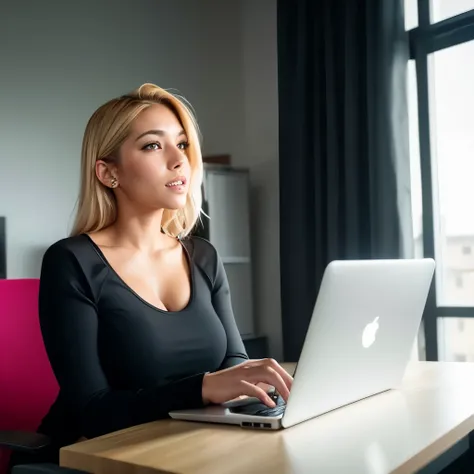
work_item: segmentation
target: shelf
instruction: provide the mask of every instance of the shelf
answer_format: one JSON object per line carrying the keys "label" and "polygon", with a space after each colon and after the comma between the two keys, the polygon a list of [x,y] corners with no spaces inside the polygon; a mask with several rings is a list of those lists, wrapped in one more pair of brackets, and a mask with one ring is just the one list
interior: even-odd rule
{"label": "shelf", "polygon": [[[255,328],[254,320],[252,272],[252,262],[250,248],[250,229],[249,174],[248,169],[237,171],[231,167],[210,168],[206,166],[203,183],[203,209],[210,218],[205,220],[199,229],[200,235],[209,240],[215,247],[224,266],[232,297],[232,306],[237,326],[241,335],[250,335],[254,333]],[[264,349],[256,350],[254,341],[249,340],[250,352],[255,353],[264,353]]]}

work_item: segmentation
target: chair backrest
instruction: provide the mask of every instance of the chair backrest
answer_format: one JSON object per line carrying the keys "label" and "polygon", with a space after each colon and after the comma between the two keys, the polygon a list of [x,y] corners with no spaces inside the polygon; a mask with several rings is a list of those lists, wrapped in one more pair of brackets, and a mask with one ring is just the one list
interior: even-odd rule
{"label": "chair backrest", "polygon": [[[15,280],[0,280],[0,430],[18,430],[35,431],[54,400],[58,392],[58,385],[53,373],[45,350],[40,328],[38,313],[39,279],[17,279]],[[8,455],[6,451],[0,451],[0,474],[5,471],[5,465]]]}

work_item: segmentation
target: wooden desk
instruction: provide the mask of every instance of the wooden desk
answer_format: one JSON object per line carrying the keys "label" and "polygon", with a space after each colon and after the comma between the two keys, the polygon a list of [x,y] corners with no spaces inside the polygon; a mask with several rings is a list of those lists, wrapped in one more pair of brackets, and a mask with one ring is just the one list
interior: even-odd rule
{"label": "wooden desk", "polygon": [[417,362],[410,365],[400,389],[380,394],[285,430],[274,432],[242,429],[238,427],[167,420],[145,424],[66,447],[61,450],[61,465],[97,474],[150,474],[155,473],[192,474],[243,474],[258,473],[285,474],[310,473],[341,474],[345,473],[358,474],[412,473],[429,463],[474,429],[474,364]]}

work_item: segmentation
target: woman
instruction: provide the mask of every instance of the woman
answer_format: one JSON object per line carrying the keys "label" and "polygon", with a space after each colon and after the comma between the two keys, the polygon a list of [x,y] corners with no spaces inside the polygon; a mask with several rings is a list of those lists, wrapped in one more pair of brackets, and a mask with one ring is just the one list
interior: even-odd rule
{"label": "woman", "polygon": [[208,403],[218,404],[243,395],[256,396],[269,406],[275,405],[260,383],[274,386],[284,399],[288,399],[292,378],[273,360],[248,360],[232,311],[228,282],[223,265],[215,249],[208,241],[189,235],[199,217],[201,202],[202,161],[197,126],[188,106],[172,94],[152,84],[145,84],[131,94],[107,102],[93,114],[87,125],[83,141],[80,199],[72,236],[53,244],[44,255],[40,286],[39,311],[45,346],[60,387],[58,397],[38,430],[50,436],[55,444],[47,455],[48,460],[57,462],[59,448],[83,437],[90,438],[138,424],[167,417],[170,410],[202,407]]}

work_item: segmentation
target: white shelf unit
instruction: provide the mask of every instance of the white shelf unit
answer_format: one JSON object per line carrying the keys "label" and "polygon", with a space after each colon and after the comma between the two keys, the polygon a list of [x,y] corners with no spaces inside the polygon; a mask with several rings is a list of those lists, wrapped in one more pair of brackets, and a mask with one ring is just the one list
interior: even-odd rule
{"label": "white shelf unit", "polygon": [[210,219],[203,217],[204,228],[200,234],[207,238],[216,248],[223,262],[229,282],[234,313],[239,330],[242,336],[253,336],[255,332],[254,316],[252,264],[250,238],[250,186],[248,170],[219,166],[206,165],[204,171],[203,193],[204,201],[203,208]]}

